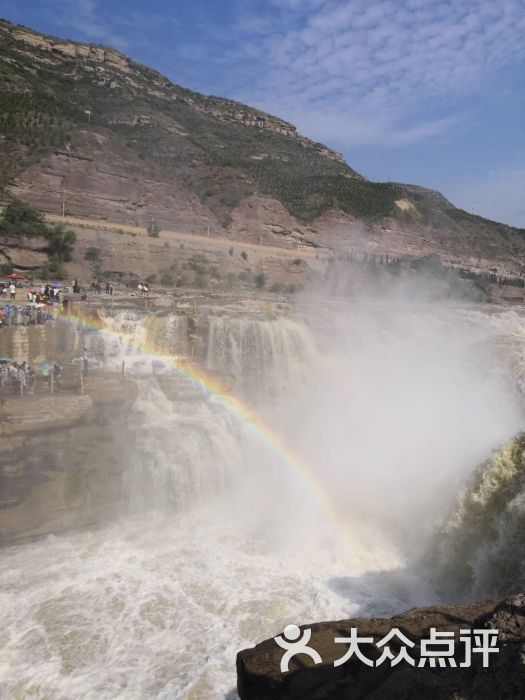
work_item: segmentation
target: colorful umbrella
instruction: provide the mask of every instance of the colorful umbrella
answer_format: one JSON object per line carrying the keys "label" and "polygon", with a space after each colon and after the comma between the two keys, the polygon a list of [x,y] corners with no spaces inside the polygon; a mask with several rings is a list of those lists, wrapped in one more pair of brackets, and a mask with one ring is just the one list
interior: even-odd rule
{"label": "colorful umbrella", "polygon": [[17,273],[13,273],[7,276],[8,279],[18,280],[22,280],[26,278],[24,276]]}

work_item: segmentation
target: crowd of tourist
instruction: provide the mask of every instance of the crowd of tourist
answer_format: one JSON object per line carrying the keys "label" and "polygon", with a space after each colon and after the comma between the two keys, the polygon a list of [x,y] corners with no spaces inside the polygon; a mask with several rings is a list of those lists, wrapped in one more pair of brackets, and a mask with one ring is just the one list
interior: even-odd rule
{"label": "crowd of tourist", "polygon": [[[74,295],[79,295],[81,302],[87,300],[87,291],[77,278],[73,280],[70,287],[64,287],[61,282],[45,283],[36,286],[31,282],[18,279],[0,283],[0,327],[36,324],[41,324],[56,320],[62,314],[66,316],[71,313],[71,306]],[[0,355],[0,402],[2,406],[7,395],[32,396],[36,393],[51,393],[61,388],[60,383],[62,368],[54,361],[47,361],[36,363],[18,362],[7,356]],[[99,280],[93,280],[90,286],[99,295],[104,288],[106,295],[113,295],[114,286],[112,281],[104,282],[104,287]],[[84,346],[79,361],[84,375],[88,373],[90,368],[90,360],[88,351]]]}
{"label": "crowd of tourist", "polygon": [[[52,284],[44,283],[37,288],[31,284],[24,289],[19,281],[17,285],[13,282],[0,282],[0,326],[41,324],[56,320],[59,313],[69,314],[71,309],[71,298],[62,292],[69,291],[58,282]],[[80,295],[80,302],[87,302],[87,292],[85,287],[81,286],[79,280],[74,279],[71,284],[71,292]],[[102,293],[102,283],[98,280],[93,280],[90,286],[97,293]],[[105,293],[112,296],[114,289],[113,282],[107,281],[105,285]],[[1,303],[5,297],[7,303]],[[23,299],[26,304],[20,304]]]}
{"label": "crowd of tourist", "polygon": [[100,295],[102,293],[103,283],[105,287],[105,294],[113,296],[114,288],[112,281],[106,281],[104,284],[100,279],[94,278],[91,283],[90,286],[96,293]]}
{"label": "crowd of tourist", "polygon": [[5,296],[15,300],[16,297],[17,287],[14,282],[7,283],[3,282],[0,282],[0,298]]}
{"label": "crowd of tourist", "polygon": [[60,389],[61,367],[56,363],[44,362],[37,366],[32,366],[26,362],[18,363],[6,358],[0,358],[0,388],[3,393],[11,391],[11,392],[30,395],[34,395],[36,390],[46,392],[52,389]]}
{"label": "crowd of tourist", "polygon": [[[38,288],[30,287],[25,290],[19,288],[11,291],[12,284],[8,287],[3,282],[0,286],[0,297],[6,296],[5,289],[8,289],[10,303],[0,306],[0,326],[40,324],[57,319],[62,303],[61,285],[57,283],[53,285],[43,284]],[[26,305],[15,304],[17,294],[26,296]]]}
{"label": "crowd of tourist", "polygon": [[59,311],[59,304],[50,306],[47,305],[29,304],[24,307],[13,304],[7,304],[0,308],[0,327],[6,326],[19,325],[43,324],[57,319]]}
{"label": "crowd of tourist", "polygon": [[[88,290],[77,278],[73,279],[70,287],[64,287],[61,282],[46,283],[36,286],[26,280],[22,283],[22,276],[16,276],[21,279],[0,282],[0,328],[15,325],[21,325],[42,324],[56,320],[60,313],[67,315],[71,312],[73,297],[79,295],[79,302],[86,302]],[[112,297],[115,290],[114,283],[110,280],[104,281],[94,278],[88,286],[97,294],[105,294]],[[137,293],[141,296],[149,296],[149,288],[147,283],[139,283]]]}

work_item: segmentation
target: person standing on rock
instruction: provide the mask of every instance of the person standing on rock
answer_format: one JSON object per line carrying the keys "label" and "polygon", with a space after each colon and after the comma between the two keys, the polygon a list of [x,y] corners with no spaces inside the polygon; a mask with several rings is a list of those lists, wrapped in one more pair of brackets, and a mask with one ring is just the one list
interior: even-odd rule
{"label": "person standing on rock", "polygon": [[16,288],[13,282],[12,282],[9,287],[10,297],[13,301],[16,297]]}
{"label": "person standing on rock", "polygon": [[36,376],[34,371],[32,367],[28,367],[27,374],[27,384],[28,394],[30,395],[34,395],[34,391]]}
{"label": "person standing on rock", "polygon": [[42,382],[42,389],[48,390],[49,386],[50,367],[46,360],[42,365],[40,371]]}
{"label": "person standing on rock", "polygon": [[26,383],[26,371],[24,365],[20,365],[17,372],[17,377],[18,385],[21,391],[23,391],[25,387]]}
{"label": "person standing on rock", "polygon": [[60,387],[61,367],[55,362],[52,367],[53,378],[54,384],[57,389],[60,389]]}
{"label": "person standing on rock", "polygon": [[82,351],[83,368],[85,373],[88,373],[89,367],[89,357],[87,349],[84,347]]}

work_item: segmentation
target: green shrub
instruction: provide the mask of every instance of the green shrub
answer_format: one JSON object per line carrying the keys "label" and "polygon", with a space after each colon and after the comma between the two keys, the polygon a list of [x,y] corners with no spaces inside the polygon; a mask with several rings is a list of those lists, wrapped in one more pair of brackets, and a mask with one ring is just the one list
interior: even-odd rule
{"label": "green shrub", "polygon": [[44,221],[42,214],[31,207],[25,202],[15,199],[8,204],[0,221],[0,236],[11,237],[42,237],[48,240],[47,251],[50,256],[62,262],[67,262],[71,260],[72,251],[76,240],[76,235],[61,224],[55,225],[49,224]]}
{"label": "green shrub", "polygon": [[152,219],[148,225],[147,230],[148,236],[153,237],[159,237],[160,233],[160,226],[156,220]]}
{"label": "green shrub", "polygon": [[63,225],[59,223],[59,225],[49,227],[48,242],[49,240],[48,251],[50,255],[57,258],[62,261],[67,262],[71,261],[73,247],[76,241],[76,237],[75,233],[69,230],[65,229]]}
{"label": "green shrub", "polygon": [[246,261],[248,260],[248,256],[246,252],[244,251],[242,251],[240,255],[243,260]]}
{"label": "green shrub", "polygon": [[46,264],[42,270],[42,279],[56,279],[60,280],[65,279],[66,275],[62,262],[58,257],[54,256],[48,260]]}
{"label": "green shrub", "polygon": [[237,277],[239,281],[243,282],[247,282],[251,281],[251,271],[249,270],[242,270],[238,273]]}
{"label": "green shrub", "polygon": [[160,282],[163,286],[173,286],[174,284],[174,279],[172,274],[168,271],[167,271],[162,274]]}
{"label": "green shrub", "polygon": [[20,227],[29,224],[40,226],[45,226],[45,223],[42,214],[34,209],[28,204],[20,200],[16,199],[8,204],[5,209],[3,215],[4,222],[14,227]]}
{"label": "green shrub", "polygon": [[256,288],[258,289],[262,289],[265,287],[266,281],[266,275],[261,272],[256,274],[254,279]]}
{"label": "green shrub", "polygon": [[101,250],[97,247],[90,247],[85,250],[84,256],[84,260],[89,262],[96,263],[100,262],[101,258]]}
{"label": "green shrub", "polygon": [[206,289],[208,286],[209,280],[208,275],[204,272],[198,272],[195,276],[194,283],[197,288],[202,289]]}

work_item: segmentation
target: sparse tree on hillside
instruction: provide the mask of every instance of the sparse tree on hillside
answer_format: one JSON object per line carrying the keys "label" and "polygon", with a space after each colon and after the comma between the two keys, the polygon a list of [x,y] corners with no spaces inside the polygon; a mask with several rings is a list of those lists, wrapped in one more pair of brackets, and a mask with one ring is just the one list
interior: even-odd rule
{"label": "sparse tree on hillside", "polygon": [[70,261],[74,245],[76,241],[76,235],[61,224],[57,225],[50,224],[45,221],[42,214],[26,203],[16,199],[7,204],[0,222],[0,236],[11,237],[41,237],[47,239],[48,243],[47,250],[51,258],[61,263]]}
{"label": "sparse tree on hillside", "polygon": [[266,278],[265,273],[261,272],[255,275],[255,284],[258,290],[259,289],[263,289],[265,286],[266,282]]}
{"label": "sparse tree on hillside", "polygon": [[88,247],[84,254],[84,260],[94,263],[99,263],[101,259],[100,249],[97,247]]}
{"label": "sparse tree on hillside", "polygon": [[148,236],[153,237],[159,237],[160,233],[160,226],[158,222],[154,219],[152,218],[149,224],[148,225],[147,230]]}

